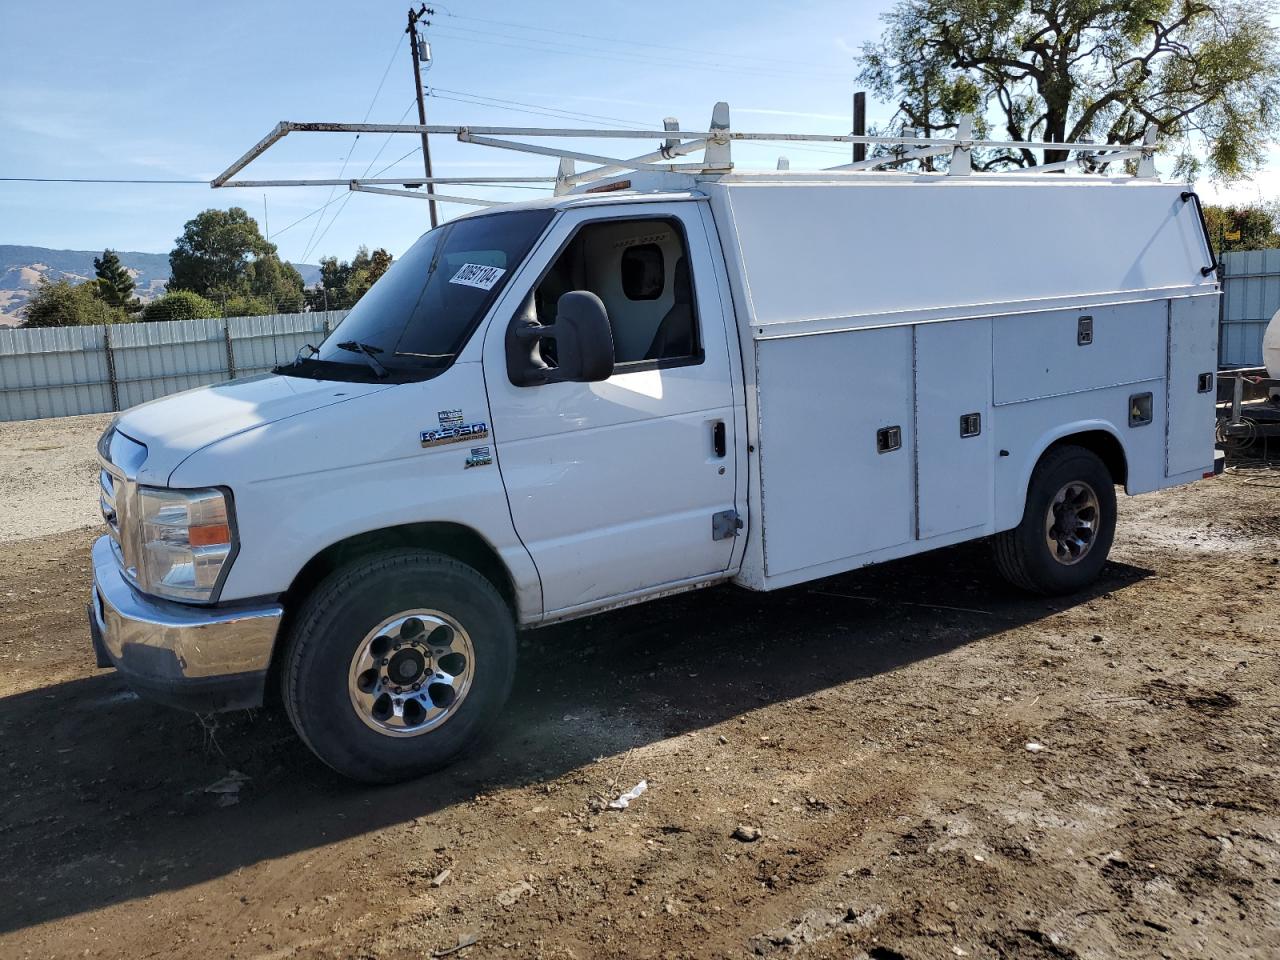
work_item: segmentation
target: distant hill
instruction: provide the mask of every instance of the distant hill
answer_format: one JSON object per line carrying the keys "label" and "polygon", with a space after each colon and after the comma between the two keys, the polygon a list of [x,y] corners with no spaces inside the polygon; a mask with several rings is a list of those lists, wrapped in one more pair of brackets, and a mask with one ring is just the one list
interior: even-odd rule
{"label": "distant hill", "polygon": [[[57,250],[36,246],[0,245],[0,326],[17,325],[21,319],[19,312],[43,276],[53,281],[64,278],[77,283],[94,277],[93,261],[102,251]],[[121,261],[135,279],[137,296],[146,301],[162,294],[170,275],[168,255],[129,251],[117,251]],[[319,283],[319,266],[295,263],[307,286]]]}

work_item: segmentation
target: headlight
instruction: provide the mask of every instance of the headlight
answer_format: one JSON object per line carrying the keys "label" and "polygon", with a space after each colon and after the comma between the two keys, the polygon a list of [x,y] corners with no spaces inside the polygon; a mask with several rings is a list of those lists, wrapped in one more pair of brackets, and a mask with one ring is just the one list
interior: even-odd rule
{"label": "headlight", "polygon": [[232,555],[234,543],[230,509],[225,493],[217,489],[177,490],[140,486],[138,490],[139,519],[138,534],[140,553],[138,568],[139,587],[146,592],[169,599],[209,602]]}

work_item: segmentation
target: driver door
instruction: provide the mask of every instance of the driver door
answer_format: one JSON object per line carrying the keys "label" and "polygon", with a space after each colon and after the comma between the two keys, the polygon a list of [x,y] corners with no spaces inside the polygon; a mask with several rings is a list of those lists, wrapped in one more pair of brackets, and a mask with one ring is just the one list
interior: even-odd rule
{"label": "driver door", "polygon": [[[540,572],[546,616],[605,604],[616,598],[722,575],[731,564],[736,536],[724,530],[737,498],[736,444],[740,433],[725,319],[700,202],[690,201],[570,209],[555,223],[507,293],[486,337],[484,364],[496,458],[502,474],[515,527]],[[615,340],[615,371],[605,382],[515,386],[509,380],[504,349],[506,322],[532,299],[542,323],[552,323],[558,296],[575,289],[591,290],[604,301]]]}

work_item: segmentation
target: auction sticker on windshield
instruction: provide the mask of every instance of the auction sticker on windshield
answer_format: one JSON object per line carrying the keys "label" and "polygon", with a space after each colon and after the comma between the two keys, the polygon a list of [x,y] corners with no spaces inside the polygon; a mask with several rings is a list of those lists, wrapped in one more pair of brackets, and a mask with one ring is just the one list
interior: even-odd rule
{"label": "auction sticker on windshield", "polygon": [[502,268],[486,265],[464,263],[449,282],[452,283],[465,285],[485,290],[491,290],[506,271]]}

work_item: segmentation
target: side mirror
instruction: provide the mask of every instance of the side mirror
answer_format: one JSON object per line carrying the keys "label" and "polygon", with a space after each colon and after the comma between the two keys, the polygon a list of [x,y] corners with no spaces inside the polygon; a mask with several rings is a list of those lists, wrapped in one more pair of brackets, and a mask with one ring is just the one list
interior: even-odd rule
{"label": "side mirror", "polygon": [[[557,306],[556,323],[549,325],[538,324],[531,296],[506,330],[506,348],[509,380],[517,387],[559,382],[596,382],[608,379],[614,371],[614,343],[606,309],[599,297],[588,291],[571,291],[561,296]],[[547,365],[538,347],[543,338],[555,341],[557,366]]]}

